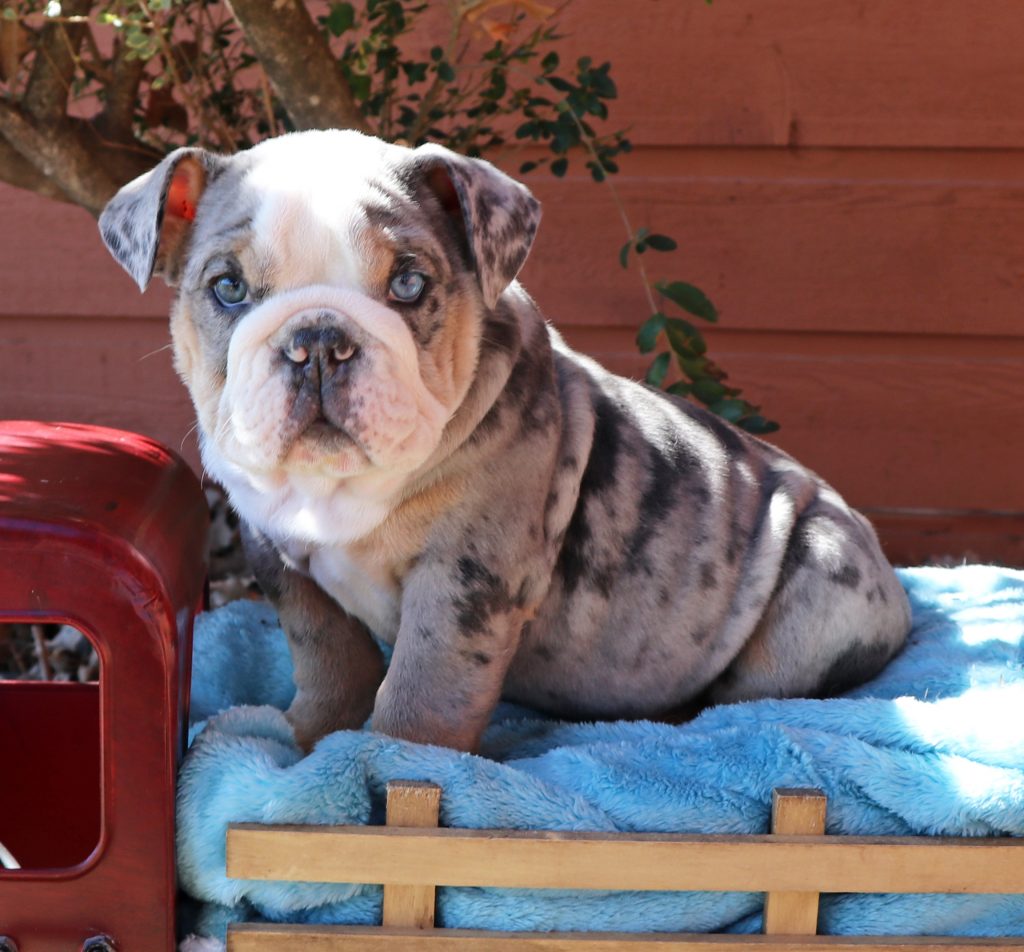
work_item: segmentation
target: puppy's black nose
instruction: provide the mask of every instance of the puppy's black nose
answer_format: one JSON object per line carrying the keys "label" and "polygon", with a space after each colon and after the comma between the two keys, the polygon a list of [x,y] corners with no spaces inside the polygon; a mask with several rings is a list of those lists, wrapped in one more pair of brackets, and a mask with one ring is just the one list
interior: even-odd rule
{"label": "puppy's black nose", "polygon": [[308,327],[297,330],[282,351],[286,359],[297,367],[304,367],[310,364],[317,364],[322,370],[332,369],[350,360],[356,355],[358,348],[343,331],[335,327]]}

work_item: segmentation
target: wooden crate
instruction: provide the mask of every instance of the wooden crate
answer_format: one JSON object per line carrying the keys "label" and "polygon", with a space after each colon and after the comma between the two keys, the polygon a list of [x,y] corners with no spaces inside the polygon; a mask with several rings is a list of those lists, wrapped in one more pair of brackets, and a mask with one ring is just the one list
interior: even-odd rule
{"label": "wooden crate", "polygon": [[[228,952],[268,952],[284,948],[315,952],[564,952],[870,952],[1024,949],[1024,936],[999,938],[816,936],[819,893],[926,893],[971,894],[1024,892],[1024,839],[972,839],[925,837],[861,837],[824,835],[826,799],[818,790],[775,790],[770,835],[687,835],[438,829],[439,787],[405,781],[388,786],[387,827],[352,827],[232,825],[227,834],[227,870],[232,879],[381,883],[384,887],[383,924],[375,927],[235,924],[228,931]],[[436,886],[623,890],[750,891],[766,893],[764,936],[662,933],[535,933],[433,928]]]}

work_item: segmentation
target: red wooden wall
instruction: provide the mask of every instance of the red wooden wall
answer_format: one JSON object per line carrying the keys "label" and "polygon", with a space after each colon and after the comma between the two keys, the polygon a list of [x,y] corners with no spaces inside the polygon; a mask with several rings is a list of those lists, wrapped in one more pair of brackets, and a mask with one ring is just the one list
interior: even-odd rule
{"label": "red wooden wall", "polygon": [[[585,54],[612,61],[621,94],[612,121],[629,128],[637,151],[624,158],[617,184],[634,223],[669,233],[680,242],[678,253],[646,257],[655,277],[688,279],[706,290],[721,310],[721,327],[708,334],[712,352],[747,396],[784,425],[773,439],[813,467],[874,517],[894,558],[909,562],[940,555],[1024,563],[1024,107],[1024,14],[1016,0],[991,0],[982,9],[967,0],[909,4],[902,0],[716,0],[710,7],[700,0],[577,0],[568,17],[567,58]],[[0,187],[0,415],[92,420],[151,433],[195,458],[190,407],[169,366],[162,290],[143,297],[105,254],[86,213]],[[647,312],[636,273],[620,271],[615,257],[626,236],[607,190],[579,174],[558,182],[542,171],[527,178],[546,206],[541,234],[522,278],[551,320],[576,344],[625,373],[643,370],[631,339]],[[515,171],[523,156],[509,155],[505,167]]]}

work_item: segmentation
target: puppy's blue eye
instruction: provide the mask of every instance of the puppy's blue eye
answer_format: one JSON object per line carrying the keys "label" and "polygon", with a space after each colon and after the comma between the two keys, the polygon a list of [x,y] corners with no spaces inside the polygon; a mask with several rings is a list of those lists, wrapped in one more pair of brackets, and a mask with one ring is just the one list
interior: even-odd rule
{"label": "puppy's blue eye", "polygon": [[396,275],[392,280],[390,286],[390,298],[402,303],[412,303],[420,297],[426,287],[426,278],[422,273],[414,271],[408,271]]}
{"label": "puppy's blue eye", "polygon": [[245,302],[249,291],[247,283],[242,278],[235,275],[225,274],[214,279],[211,286],[214,295],[220,304],[226,307],[235,307]]}

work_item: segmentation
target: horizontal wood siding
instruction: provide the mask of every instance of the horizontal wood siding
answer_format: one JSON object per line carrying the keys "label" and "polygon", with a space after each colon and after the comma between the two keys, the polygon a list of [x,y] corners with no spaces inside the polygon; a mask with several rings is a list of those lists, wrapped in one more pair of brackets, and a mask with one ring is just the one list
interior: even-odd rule
{"label": "horizontal wood siding", "polygon": [[[968,0],[937,0],[933,3],[785,0],[739,2],[578,0],[570,11],[564,63],[584,54],[612,61],[620,92],[612,121],[629,128],[637,150],[622,159],[617,187],[633,223],[666,232],[680,241],[677,253],[644,257],[652,278],[688,279],[705,289],[719,307],[722,323],[708,333],[711,351],[746,395],[784,426],[773,438],[874,515],[895,558],[911,562],[934,555],[1024,563],[1024,126],[1024,16],[1015,0],[992,0],[981,13]],[[165,351],[167,292],[157,288],[142,298],[103,250],[87,213],[0,186],[0,415],[90,420],[143,430],[196,458],[191,411]],[[541,171],[526,177],[544,204],[543,228],[522,279],[544,311],[572,343],[620,371],[640,376],[646,364],[631,342],[647,308],[636,271],[621,271],[615,257],[626,236],[610,192],[576,172],[558,181]],[[501,158],[513,174],[530,150]]]}

